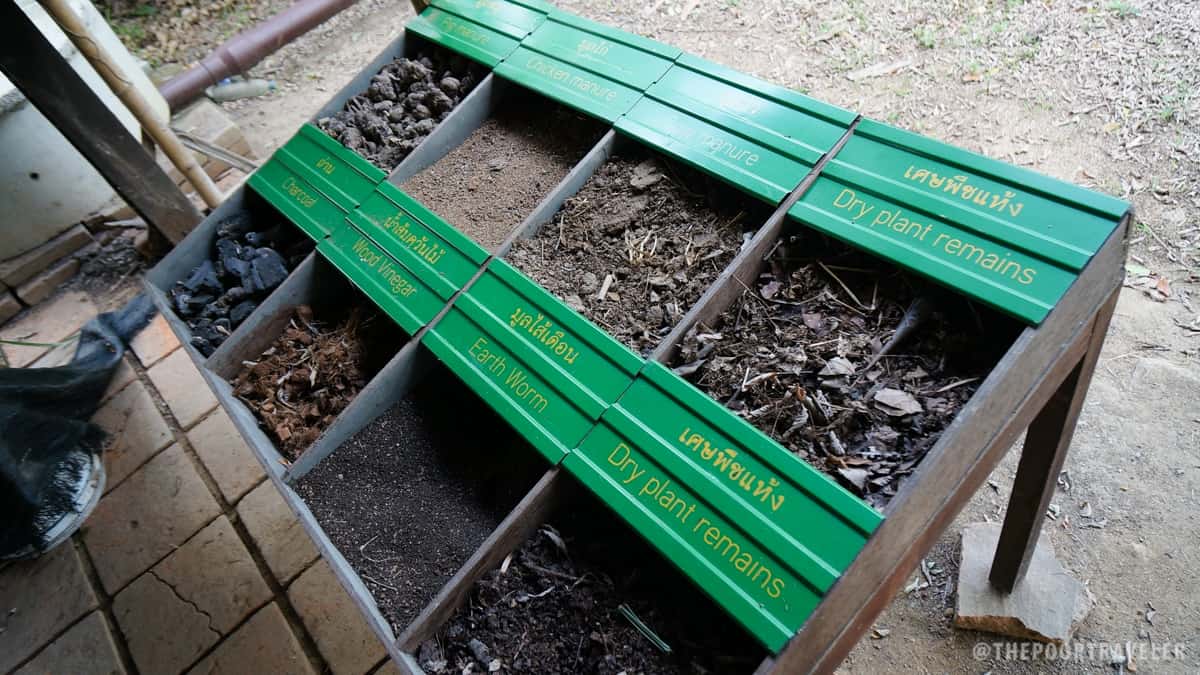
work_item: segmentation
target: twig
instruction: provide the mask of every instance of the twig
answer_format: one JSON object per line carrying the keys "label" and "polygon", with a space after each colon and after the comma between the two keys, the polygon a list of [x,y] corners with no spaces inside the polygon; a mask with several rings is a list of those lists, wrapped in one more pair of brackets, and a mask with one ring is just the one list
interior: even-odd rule
{"label": "twig", "polygon": [[869,307],[863,304],[844,282],[828,267],[822,262],[818,261],[818,265],[841,286],[841,287],[861,309],[870,311],[874,309],[874,307]]}
{"label": "twig", "polygon": [[952,383],[935,390],[925,392],[921,392],[922,395],[943,393],[964,385],[972,383],[978,380],[980,378],[977,377],[973,378],[967,378]]}
{"label": "twig", "polygon": [[896,347],[913,334],[929,315],[932,307],[931,302],[923,297],[917,297],[910,304],[897,327],[888,341],[868,362],[861,372],[867,372],[877,364],[880,359],[887,355]]}

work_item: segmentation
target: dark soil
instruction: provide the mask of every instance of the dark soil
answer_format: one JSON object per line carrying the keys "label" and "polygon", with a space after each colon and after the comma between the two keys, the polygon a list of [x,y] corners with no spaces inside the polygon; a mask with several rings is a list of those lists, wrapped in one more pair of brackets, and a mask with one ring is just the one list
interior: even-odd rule
{"label": "dark soil", "polygon": [[635,351],[648,355],[682,318],[740,249],[745,232],[759,225],[766,216],[759,206],[692,170],[666,159],[638,153],[612,157],[536,236],[516,242],[508,257],[510,262]]}
{"label": "dark soil", "polygon": [[246,368],[232,381],[234,392],[258,416],[260,425],[285,457],[293,460],[314,443],[395,351],[383,351],[373,345],[402,344],[403,338],[396,338],[396,329],[387,318],[373,310],[355,307],[342,316],[323,321],[314,317],[312,308],[300,305],[279,338],[254,362],[245,362]]}
{"label": "dark soil", "polygon": [[248,213],[239,213],[220,222],[210,258],[193,269],[187,277],[177,282],[168,293],[174,310],[194,332],[190,343],[204,356],[210,356],[258,306],[261,301],[286,279],[289,273],[314,247],[312,240],[283,220],[259,223]]}
{"label": "dark soil", "polygon": [[414,150],[449,114],[485,75],[481,68],[465,58],[438,47],[430,46],[412,59],[399,57],[373,77],[367,91],[351,98],[340,112],[318,121],[318,126],[330,136],[383,170],[390,171]]}
{"label": "dark soil", "polygon": [[[585,503],[561,509],[556,526],[544,526],[519,548],[501,568],[489,572],[477,582],[467,604],[457,612],[435,638],[421,645],[417,659],[428,673],[488,672],[490,666],[504,673],[573,674],[659,674],[752,673],[766,653],[729,617],[615,516],[590,499]],[[653,643],[621,610],[623,605],[671,650],[669,655]]]}
{"label": "dark soil", "polygon": [[[935,288],[872,257],[857,252],[810,232],[802,239],[792,238],[775,249],[753,292],[746,291],[714,327],[699,326],[689,333],[681,349],[676,371],[812,465],[829,474],[878,509],[886,505],[1011,344],[1019,327],[1011,320]],[[914,327],[899,343],[889,344],[902,322]]]}
{"label": "dark soil", "polygon": [[409,624],[495,528],[545,468],[490,411],[442,372],[383,414],[304,476],[296,487],[326,531],[362,579],[398,635]]}
{"label": "dark soil", "polygon": [[603,135],[605,129],[594,121],[533,95],[514,93],[501,108],[456,149],[403,185],[405,191],[489,250],[494,250],[533,210],[546,194],[554,188]]}

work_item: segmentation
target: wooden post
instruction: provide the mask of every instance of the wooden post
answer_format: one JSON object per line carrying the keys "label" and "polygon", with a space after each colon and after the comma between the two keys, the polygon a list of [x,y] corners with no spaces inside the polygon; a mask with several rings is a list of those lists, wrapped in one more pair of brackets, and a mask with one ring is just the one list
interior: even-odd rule
{"label": "wooden post", "polygon": [[171,242],[178,243],[201,219],[201,214],[153,159],[43,35],[14,1],[0,1],[0,69],[28,99],[99,172],[113,188],[148,224],[157,229]]}
{"label": "wooden post", "polygon": [[1062,469],[1119,294],[1117,288],[1099,312],[1093,326],[1087,352],[1051,397],[1029,426],[1008,507],[989,576],[990,584],[1001,593],[1010,593],[1025,575],[1040,535],[1043,518],[1055,489],[1058,476]]}

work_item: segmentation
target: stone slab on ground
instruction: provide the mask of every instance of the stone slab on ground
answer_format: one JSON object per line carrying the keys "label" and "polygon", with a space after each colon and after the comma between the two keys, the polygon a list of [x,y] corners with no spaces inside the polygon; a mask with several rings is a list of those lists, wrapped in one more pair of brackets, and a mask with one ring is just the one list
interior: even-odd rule
{"label": "stone slab on ground", "polygon": [[44,649],[33,659],[16,671],[14,675],[61,675],[77,673],[86,673],[96,675],[124,675],[126,670],[121,662],[109,627],[101,612],[95,611],[73,626],[65,633]]}
{"label": "stone slab on ground", "polygon": [[157,314],[153,320],[141,331],[134,338],[130,345],[131,349],[143,366],[148,368],[178,348],[180,343],[167,321],[162,314]]}
{"label": "stone slab on ground", "polygon": [[191,444],[216,482],[225,500],[231,504],[235,503],[247,492],[266,477],[265,472],[226,413],[218,408],[187,432]]}
{"label": "stone slab on ground", "polygon": [[386,654],[384,647],[368,624],[357,606],[338,581],[328,564],[323,560],[311,567],[294,582],[288,592],[288,596],[334,675],[360,675],[371,670]]}
{"label": "stone slab on ground", "polygon": [[102,456],[107,473],[106,491],[111,491],[141,465],[173,442],[173,435],[159,411],[151,395],[142,382],[136,381],[126,387],[102,406],[91,420],[108,434],[104,452]]}
{"label": "stone slab on ground", "polygon": [[186,431],[217,406],[217,400],[185,349],[177,349],[147,370],[148,375],[155,387],[163,397],[179,423]]}
{"label": "stone slab on ground", "polygon": [[181,672],[221,639],[220,634],[212,628],[210,619],[195,606],[182,600],[169,585],[150,571],[138,577],[113,599],[113,612],[137,668],[140,672],[172,674]]}
{"label": "stone slab on ground", "polygon": [[1,325],[20,312],[23,308],[10,291],[5,288],[0,288],[0,325]]}
{"label": "stone slab on ground", "polygon": [[97,606],[98,600],[88,581],[80,555],[72,541],[68,541],[47,554],[37,559],[12,563],[0,572],[0,672],[7,673],[44,647],[59,633]]}
{"label": "stone slab on ground", "polygon": [[269,480],[263,482],[242,499],[237,508],[241,520],[277,580],[284,586],[319,557],[319,553],[298,519],[286,503],[274,484]]}
{"label": "stone slab on ground", "polygon": [[[128,586],[114,599],[114,611],[139,669],[144,672],[178,672],[189,665],[206,649],[231,631],[256,609],[271,600],[271,591],[228,519],[222,515]],[[192,636],[180,636],[177,621],[191,627]]]}
{"label": "stone slab on ground", "polygon": [[47,268],[55,262],[79,250],[93,241],[89,232],[81,225],[75,225],[52,239],[25,253],[0,263],[0,282],[15,289]]}
{"label": "stone slab on ground", "polygon": [[962,628],[1057,644],[1065,644],[1090,610],[1092,602],[1087,588],[1062,567],[1046,537],[1040,539],[1025,575],[1010,595],[1002,594],[993,589],[988,579],[1001,528],[999,523],[979,523],[966,526],[962,534],[962,550],[954,625]]}
{"label": "stone slab on ground", "polygon": [[181,545],[204,526],[219,515],[220,509],[182,448],[176,444],[158,454],[102,499],[80,531],[105,589],[112,594]]}
{"label": "stone slab on ground", "polygon": [[276,603],[272,602],[259,611],[240,627],[212,652],[188,671],[190,675],[208,675],[216,673],[267,673],[285,675],[308,675],[316,672]]}
{"label": "stone slab on ground", "polygon": [[33,306],[43,301],[74,276],[80,268],[81,264],[77,258],[69,258],[55,263],[24,283],[16,289],[16,294],[25,305]]}
{"label": "stone slab on ground", "polygon": [[[98,313],[96,307],[84,292],[70,291],[61,294],[51,300],[36,307],[26,314],[0,328],[0,339],[40,343],[57,343],[70,336]],[[30,364],[51,348],[5,344],[0,347],[10,367],[23,367]]]}

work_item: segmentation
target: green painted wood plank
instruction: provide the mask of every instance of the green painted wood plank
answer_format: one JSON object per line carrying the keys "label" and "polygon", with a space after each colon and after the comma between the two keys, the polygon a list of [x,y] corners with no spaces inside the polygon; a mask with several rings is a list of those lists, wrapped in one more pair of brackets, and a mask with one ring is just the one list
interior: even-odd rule
{"label": "green painted wood plank", "polygon": [[531,8],[528,2],[513,2],[506,0],[430,0],[429,4],[438,9],[447,11],[519,41],[525,38],[545,20],[546,12]]}
{"label": "green painted wood plank", "polygon": [[824,173],[832,177],[884,195],[896,203],[920,209],[954,225],[1005,244],[1071,270],[1080,270],[1109,236],[1129,207],[1129,203],[870,120],[864,120]]}
{"label": "green painted wood plank", "polygon": [[541,362],[540,371],[560,377],[558,388],[579,400],[591,399],[602,406],[595,416],[618,399],[644,364],[643,359],[573,310],[557,298],[503,260],[495,259],[469,289],[468,294],[493,320],[508,326],[512,338],[530,346],[530,362]]}
{"label": "green painted wood plank", "polygon": [[432,6],[408,22],[406,28],[432,42],[468,57],[490,68],[498,64],[514,50],[519,43],[518,39],[447,11]]}
{"label": "green painted wood plank", "polygon": [[[647,97],[638,101],[629,112],[615,122],[616,129],[707,173],[721,179],[770,204],[777,204],[800,183],[810,171],[820,153],[808,152],[803,159],[787,156],[764,145],[757,140],[714,125],[673,107]],[[796,154],[805,154],[802,149]]]}
{"label": "green painted wood plank", "polygon": [[647,91],[648,96],[723,129],[754,140],[781,154],[811,165],[823,154],[830,151],[841,138],[856,117],[854,113],[685,53],[662,78]]}
{"label": "green painted wood plank", "polygon": [[248,182],[249,188],[261,196],[278,209],[282,215],[318,242],[345,225],[346,211],[308,183],[278,157],[273,157],[253,173]]}
{"label": "green painted wood plank", "polygon": [[622,31],[563,12],[556,11],[521,43],[521,47],[533,50],[620,83],[638,91],[644,91],[668,70],[681,51],[646,38]]}
{"label": "green painted wood plank", "polygon": [[509,57],[494,69],[495,75],[533,90],[579,111],[610,123],[614,122],[634,105],[641,93],[635,89],[599,75],[580,67],[523,47],[518,47]]}
{"label": "green painted wood plank", "polygon": [[453,306],[423,337],[422,342],[461,379],[550,461],[556,463],[580,442],[592,427],[603,409],[603,404],[596,400],[571,396],[569,392],[563,391],[561,377],[536,368],[541,365],[531,347],[520,340],[516,333],[489,313],[468,295],[462,294],[456,299]]}
{"label": "green painted wood plank", "polygon": [[818,179],[790,212],[790,216],[831,236],[864,249],[1029,323],[1038,324],[1063,295],[1076,276],[1074,272],[1057,266],[1041,258],[1030,256],[1003,242],[978,235],[930,214],[861,187],[857,184],[835,177],[836,172],[829,172]]}
{"label": "green painted wood plank", "polygon": [[457,290],[465,286],[487,259],[488,255],[484,249],[394,185],[384,182],[379,185],[373,193],[364,199],[356,214],[356,225],[394,257],[400,255],[399,250],[405,250],[418,258],[424,263],[417,271],[441,275]]}
{"label": "green painted wood plank", "polygon": [[403,329],[411,335],[429,323],[445,306],[453,294],[453,289],[437,275],[419,277],[385,252],[375,242],[348,223],[317,245],[318,252],[335,266],[358,288]]}
{"label": "green painted wood plank", "polygon": [[351,211],[386,177],[386,173],[328,136],[317,127],[305,123],[295,136],[276,151],[275,155],[294,169],[310,184],[347,211]]}

